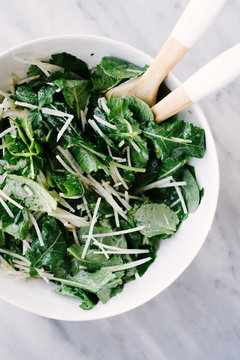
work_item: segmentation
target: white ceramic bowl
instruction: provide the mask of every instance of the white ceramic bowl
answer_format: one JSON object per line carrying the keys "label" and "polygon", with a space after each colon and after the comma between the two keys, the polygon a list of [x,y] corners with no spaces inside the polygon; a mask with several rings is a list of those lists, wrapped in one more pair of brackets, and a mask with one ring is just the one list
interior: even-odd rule
{"label": "white ceramic bowl", "polygon": [[[198,106],[194,105],[190,107],[192,114],[184,110],[179,117],[205,128],[207,151],[203,160],[194,159],[191,163],[195,166],[197,178],[200,186],[205,188],[205,194],[197,212],[191,215],[182,224],[176,235],[162,242],[158,252],[158,257],[145,274],[139,281],[133,281],[125,285],[124,291],[104,305],[100,303],[92,310],[84,311],[79,308],[79,300],[56,295],[50,290],[55,285],[49,286],[40,279],[31,279],[24,282],[10,277],[1,269],[0,274],[0,298],[25,310],[50,318],[74,321],[80,321],[104,318],[125,312],[143,304],[160,293],[176,280],[192,261],[205,241],[213,220],[218,198],[219,186],[219,172],[217,155],[213,137],[206,118]],[[18,46],[0,54],[0,89],[7,89],[9,84],[9,74],[13,72],[23,76],[27,67],[13,59],[12,55],[33,55],[37,58],[49,58],[51,54],[66,51],[82,59],[91,66],[98,64],[103,56],[115,56],[129,61],[141,66],[152,63],[152,58],[138,49],[117,41],[101,37],[89,35],[65,35],[35,40]],[[171,89],[175,88],[180,82],[170,73],[165,83]]]}

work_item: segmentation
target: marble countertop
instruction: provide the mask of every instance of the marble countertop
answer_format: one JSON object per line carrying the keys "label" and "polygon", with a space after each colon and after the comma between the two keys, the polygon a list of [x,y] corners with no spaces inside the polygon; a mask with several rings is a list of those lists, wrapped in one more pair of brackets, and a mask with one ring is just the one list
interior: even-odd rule
{"label": "marble countertop", "polygon": [[[215,138],[220,162],[221,186],[217,213],[210,233],[205,244],[194,261],[175,283],[153,300],[141,307],[128,313],[113,318],[83,323],[75,323],[50,320],[20,310],[0,300],[0,358],[7,360],[23,359],[28,360],[56,359],[87,360],[113,359],[118,360],[194,360],[216,359],[221,360],[238,360],[240,356],[240,224],[240,190],[239,183],[240,157],[239,138],[240,130],[239,107],[240,79],[231,85],[201,102],[201,107],[207,116]],[[0,51],[34,38],[65,33],[86,33],[102,35],[126,42],[154,56],[160,48],[188,1],[184,0],[124,0],[120,1],[96,0],[13,0],[1,3],[0,21],[1,25],[0,42]],[[173,71],[182,81],[216,55],[239,41],[240,26],[239,22],[240,4],[239,0],[231,0],[216,22],[207,33],[176,67]]]}

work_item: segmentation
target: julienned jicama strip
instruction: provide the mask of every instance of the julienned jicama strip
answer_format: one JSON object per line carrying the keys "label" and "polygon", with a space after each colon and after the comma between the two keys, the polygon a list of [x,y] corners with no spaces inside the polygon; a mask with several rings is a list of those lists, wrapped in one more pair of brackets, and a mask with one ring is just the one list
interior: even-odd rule
{"label": "julienned jicama strip", "polygon": [[62,295],[78,297],[81,302],[80,308],[90,310],[100,301],[104,304],[113,296],[122,291],[125,283],[135,279],[138,274],[142,276],[156,258],[159,241],[174,234],[183,220],[198,207],[202,194],[197,183],[194,168],[188,165],[190,157],[203,158],[205,150],[204,130],[182,120],[170,119],[159,126],[155,124],[151,109],[141,100],[131,97],[121,98],[113,97],[106,101],[103,95],[107,90],[121,82],[140,76],[146,69],[112,57],[104,57],[96,67],[90,70],[83,61],[67,53],[53,54],[49,62],[15,56],[17,61],[29,64],[28,73],[8,90],[0,90],[3,99],[0,109],[1,120],[0,142],[0,264],[13,276],[23,279],[30,277],[41,278],[47,283],[52,282],[56,284],[56,292]]}

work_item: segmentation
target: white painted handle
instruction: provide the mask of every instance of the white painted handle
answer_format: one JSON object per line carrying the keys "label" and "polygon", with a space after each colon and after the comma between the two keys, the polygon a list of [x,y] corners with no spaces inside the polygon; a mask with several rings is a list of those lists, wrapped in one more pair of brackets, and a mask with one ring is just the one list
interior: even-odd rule
{"label": "white painted handle", "polygon": [[218,90],[231,82],[240,76],[240,42],[238,44],[229,49],[218,56],[208,63],[182,84],[183,87],[190,99],[194,102],[199,100],[213,92]]}
{"label": "white painted handle", "polygon": [[187,48],[191,48],[214,21],[228,0],[191,0],[178,21],[173,30],[171,34],[174,38]]}

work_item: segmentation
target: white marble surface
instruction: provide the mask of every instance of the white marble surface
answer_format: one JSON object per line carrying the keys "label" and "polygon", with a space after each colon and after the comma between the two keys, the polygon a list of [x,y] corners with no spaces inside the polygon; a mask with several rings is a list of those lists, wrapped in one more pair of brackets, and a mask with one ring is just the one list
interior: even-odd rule
{"label": "white marble surface", "polygon": [[[149,303],[129,313],[109,319],[85,323],[76,323],[53,321],[30,314],[0,301],[0,358],[7,360],[77,359],[98,360],[107,359],[128,360],[200,360],[204,359],[233,360],[240,358],[240,230],[239,222],[240,214],[240,189],[239,185],[240,155],[239,139],[240,127],[239,95],[240,91],[240,80],[200,103],[208,119],[215,137],[220,161],[221,179],[221,187],[218,208],[212,229],[204,246],[192,264],[172,286]],[[1,26],[0,41],[0,52],[21,42],[44,36],[67,33],[86,33],[102,35],[126,42],[143,50],[151,55],[155,55],[170,31],[182,10],[188,1],[184,0],[55,0],[9,0],[1,3],[0,22]],[[240,5],[239,0],[231,0],[215,24],[175,69],[174,73],[182,80],[216,55],[239,41],[240,27],[239,21]]]}

